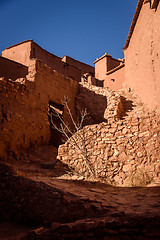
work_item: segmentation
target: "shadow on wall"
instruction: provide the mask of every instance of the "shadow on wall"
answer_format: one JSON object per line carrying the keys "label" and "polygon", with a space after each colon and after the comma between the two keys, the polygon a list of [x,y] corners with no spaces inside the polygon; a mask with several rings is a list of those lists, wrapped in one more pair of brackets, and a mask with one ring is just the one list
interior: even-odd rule
{"label": "shadow on wall", "polygon": [[85,120],[84,122],[84,126],[87,125],[99,123],[107,121],[106,120],[104,117],[105,110],[107,107],[107,97],[102,95],[97,94],[94,92],[84,87],[81,87],[80,92],[77,96],[76,99],[75,105],[78,117],[79,116],[80,116],[82,111],[85,109],[87,109],[88,116]]}
{"label": "shadow on wall", "polygon": [[124,110],[121,117],[123,118],[124,117],[128,115],[127,112],[132,111],[135,106],[136,108],[136,105],[134,105],[132,100],[127,100],[125,97],[121,96],[121,100],[123,107]]}
{"label": "shadow on wall", "polygon": [[21,78],[25,78],[28,73],[28,67],[21,64],[8,59],[0,56],[0,77],[4,77],[9,78],[15,81],[16,79]]}

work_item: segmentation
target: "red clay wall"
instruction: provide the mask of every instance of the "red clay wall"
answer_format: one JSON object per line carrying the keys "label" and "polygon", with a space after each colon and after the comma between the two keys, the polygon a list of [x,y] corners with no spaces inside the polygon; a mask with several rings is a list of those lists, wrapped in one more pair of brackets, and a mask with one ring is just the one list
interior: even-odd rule
{"label": "red clay wall", "polygon": [[28,67],[25,66],[16,62],[10,60],[0,56],[0,77],[5,77],[10,78],[14,80],[18,78],[25,78],[28,73]]}
{"label": "red clay wall", "polygon": [[20,153],[29,148],[33,144],[47,144],[49,140],[50,136],[48,119],[47,112],[47,106],[44,102],[44,104],[39,104],[39,97],[35,89],[35,84],[27,81],[25,84],[18,83],[11,80],[0,79],[0,92],[1,90],[0,99],[0,117],[1,121],[0,128],[0,157],[8,158],[8,156],[15,156],[19,157]]}
{"label": "red clay wall", "polygon": [[112,90],[116,90],[115,91],[122,88],[122,85],[125,79],[125,68],[124,63],[121,68],[117,67],[119,68],[115,68],[118,70],[112,70],[107,73],[104,83],[104,87],[107,87]]}
{"label": "red clay wall", "polygon": [[[55,103],[62,104],[65,95],[70,100],[68,104],[74,115],[74,105],[75,97],[77,93],[78,89],[78,82],[77,82],[62,75],[48,67],[38,60],[30,60],[29,73],[25,83],[19,82],[2,78],[0,80],[0,89],[1,93],[0,98],[0,122],[1,120],[0,129],[0,157],[8,158],[8,156],[13,155],[19,156],[24,150],[29,148],[32,144],[48,144],[50,137],[50,125],[48,116],[48,112],[49,100]],[[71,122],[67,114],[66,109],[64,109],[64,121]],[[55,134],[53,138],[57,139],[57,135]],[[16,79],[20,81],[22,79]]]}
{"label": "red clay wall", "polygon": [[64,70],[64,66],[62,62],[60,57],[57,57],[57,56],[50,53],[43,49],[39,46],[36,43],[32,42],[31,47],[31,55],[30,57],[31,59],[34,58],[41,60],[42,62],[50,67],[55,70],[62,74]]}
{"label": "red clay wall", "polygon": [[104,80],[106,76],[107,68],[106,62],[106,58],[103,58],[99,61],[95,61],[95,78],[100,80]]}
{"label": "red clay wall", "polygon": [[94,67],[91,66],[87,64],[83,63],[68,56],[64,56],[62,59],[62,61],[68,64],[77,68],[81,69],[81,74],[90,73],[94,74],[95,70]]}
{"label": "red clay wall", "polygon": [[[81,76],[82,72],[88,70],[94,72],[94,68],[86,64],[84,64],[80,62],[68,57],[68,59],[72,59],[68,62],[62,61],[62,58],[58,57],[57,56],[50,53],[45,50],[31,40],[28,40],[10,47],[6,49],[2,52],[2,56],[25,65],[28,66],[30,65],[30,60],[35,58],[40,60],[45,64],[49,66],[52,70],[55,70],[61,74],[65,76],[73,79],[77,81],[78,83],[81,79]],[[79,67],[79,66],[83,67],[83,71]]]}
{"label": "red clay wall", "polygon": [[124,51],[125,55],[125,81],[124,86],[130,87],[131,89],[135,90],[136,94],[147,104],[149,108],[153,109],[157,106],[160,110],[160,80],[159,82],[160,76],[160,3],[158,6],[157,10],[150,8],[150,4],[149,2],[143,5],[138,19],[130,41],[128,48]]}
{"label": "red clay wall", "polygon": [[121,62],[118,60],[111,57],[113,56],[108,55],[107,58],[107,72],[115,68],[120,65]]}
{"label": "red clay wall", "polygon": [[17,44],[13,46],[7,48],[3,51],[2,52],[2,56],[9,59],[20,63],[26,66],[29,66],[30,62],[31,48],[32,40],[28,40],[21,43]]}
{"label": "red clay wall", "polygon": [[107,54],[107,53],[101,57],[94,62],[95,64],[95,78],[100,79],[98,80],[103,80],[106,78],[106,74],[109,70],[110,71],[120,65],[121,61],[122,60],[118,60],[111,57],[113,56]]}
{"label": "red clay wall", "polygon": [[[78,82],[70,78],[66,78],[66,77],[51,69],[51,68],[44,64],[39,60],[33,60],[31,61],[35,61],[36,67],[35,84],[36,82],[36,91],[40,93],[40,102],[44,102],[48,104],[50,100],[51,101],[54,102],[58,104],[62,104],[62,102],[64,99],[64,97],[67,97],[69,101],[68,106],[69,104],[69,107],[73,113],[73,115],[75,111],[74,108],[75,97],[78,91]],[[64,120],[69,121],[70,121],[66,112],[64,112]]]}
{"label": "red clay wall", "polygon": [[43,49],[38,45],[36,43],[32,42],[31,47],[31,59],[34,58],[38,59],[43,63],[50,67],[52,70],[56,70],[59,73],[65,76],[73,79],[79,82],[81,78],[81,70],[77,68],[77,67],[73,65],[65,64],[60,57],[57,57],[57,56],[50,53]]}

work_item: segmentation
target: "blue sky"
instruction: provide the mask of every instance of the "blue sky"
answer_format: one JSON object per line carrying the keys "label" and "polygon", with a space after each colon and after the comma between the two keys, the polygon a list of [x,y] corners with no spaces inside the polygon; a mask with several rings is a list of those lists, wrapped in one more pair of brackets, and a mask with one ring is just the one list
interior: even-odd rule
{"label": "blue sky", "polygon": [[116,58],[123,57],[122,47],[124,46],[136,7],[138,0],[80,0],[82,1],[71,0],[0,0],[0,15],[1,19],[0,24],[0,52],[9,46],[28,39],[32,39],[41,46],[41,47],[54,54],[61,57],[67,55],[86,63],[92,65],[95,60],[106,52]]}

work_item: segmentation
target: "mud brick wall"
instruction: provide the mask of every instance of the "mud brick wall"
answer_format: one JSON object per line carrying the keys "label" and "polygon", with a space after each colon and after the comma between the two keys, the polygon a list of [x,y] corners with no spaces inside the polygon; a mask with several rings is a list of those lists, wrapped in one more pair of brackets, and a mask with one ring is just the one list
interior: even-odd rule
{"label": "mud brick wall", "polygon": [[124,53],[125,57],[125,80],[123,86],[127,86],[134,90],[139,97],[141,97],[142,101],[146,103],[151,110],[158,108],[160,112],[160,85],[159,81],[160,63],[159,65],[160,59],[160,28],[159,30],[160,22],[160,5],[159,3],[156,10],[151,8],[150,1],[145,1],[142,6],[141,10],[132,35],[130,40],[126,39],[130,42],[126,42]]}
{"label": "mud brick wall", "polygon": [[28,73],[28,67],[25,66],[21,64],[8,59],[0,56],[0,77],[4,77],[4,76],[12,79],[15,80],[18,78],[23,78],[21,77],[25,78]]}
{"label": "mud brick wall", "polygon": [[94,124],[86,126],[79,132],[72,136],[72,138],[59,147],[58,159],[72,167],[78,174],[83,175],[87,178],[92,177],[96,178],[109,184],[121,186],[138,186],[155,185],[160,182],[160,160],[159,156],[160,142],[160,117],[154,113],[156,112],[148,112],[142,105],[137,106],[134,112],[129,112],[121,119],[116,118],[111,114],[107,116],[109,121],[103,122],[99,124]]}
{"label": "mud brick wall", "polygon": [[[28,70],[29,73],[26,78],[21,78],[14,81],[4,77],[0,79],[0,149],[0,157],[7,158],[11,155],[18,157],[21,153],[32,145],[37,144],[48,144],[50,137],[50,125],[48,115],[48,111],[49,101],[52,101],[61,105],[65,95],[69,100],[69,106],[74,116],[74,103],[78,88],[78,82],[64,76],[55,71],[50,68],[39,61],[34,59],[30,63]],[[66,109],[64,109],[64,113],[63,115],[64,121],[69,121]],[[55,138],[57,137],[55,133]]]}
{"label": "mud brick wall", "polygon": [[[60,104],[64,101],[65,96],[68,100],[68,105],[74,116],[76,115],[75,110],[75,96],[77,95],[78,89],[78,82],[70,78],[65,77],[65,76],[60,74],[46,65],[44,64],[39,60],[32,60],[35,64],[35,78],[36,90],[39,94],[40,98],[40,102],[44,103],[49,104],[49,100],[55,103]],[[65,108],[64,110],[63,119],[71,125],[72,124],[69,116]]]}
{"label": "mud brick wall", "polygon": [[4,157],[6,158],[10,155],[15,155],[18,157],[20,153],[24,150],[29,148],[33,144],[39,144],[48,143],[50,134],[49,131],[49,126],[47,112],[47,108],[46,104],[39,104],[39,98],[35,90],[35,84],[28,81],[25,82],[25,84],[20,82],[14,82],[14,81],[2,78],[0,81],[0,157]]}

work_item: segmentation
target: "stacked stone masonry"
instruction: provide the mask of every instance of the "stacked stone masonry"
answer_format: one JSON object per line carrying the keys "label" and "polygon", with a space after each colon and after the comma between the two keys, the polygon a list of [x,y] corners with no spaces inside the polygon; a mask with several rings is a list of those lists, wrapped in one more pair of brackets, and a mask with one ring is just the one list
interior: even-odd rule
{"label": "stacked stone masonry", "polygon": [[[143,104],[137,100],[135,94],[122,90],[117,93],[100,88],[91,86],[88,85],[89,90],[99,94],[106,94],[108,109],[106,108],[104,114],[106,121],[99,124],[94,124],[86,126],[79,132],[72,136],[72,138],[63,145],[59,147],[58,159],[69,165],[71,167],[79,174],[87,178],[93,176],[90,171],[92,168],[94,174],[94,178],[105,182],[109,184],[121,186],[150,186],[158,184],[160,180],[160,160],[159,156],[160,142],[160,119],[156,112],[149,112]],[[108,99],[109,95],[114,97]],[[121,111],[119,110],[118,106],[121,106]],[[116,113],[120,111],[121,115]],[[76,141],[80,142],[77,145]],[[85,154],[86,159],[83,158]]]}

